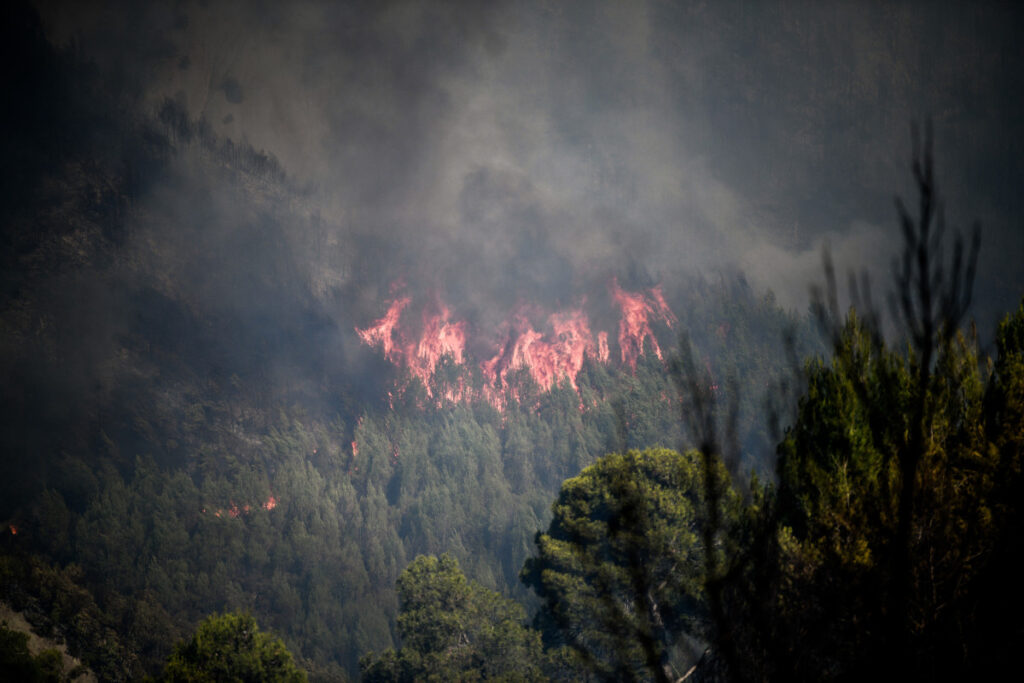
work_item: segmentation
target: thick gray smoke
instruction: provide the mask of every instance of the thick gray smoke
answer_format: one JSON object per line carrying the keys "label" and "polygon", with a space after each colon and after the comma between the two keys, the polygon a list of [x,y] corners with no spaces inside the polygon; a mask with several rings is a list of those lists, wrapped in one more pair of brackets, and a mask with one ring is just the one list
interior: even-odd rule
{"label": "thick gray smoke", "polygon": [[[912,201],[909,168],[911,120],[934,121],[938,172],[952,227],[980,218],[985,231],[974,310],[985,328],[1024,292],[1021,184],[1024,179],[1024,63],[1019,35],[1022,11],[994,3],[677,3],[673,2],[316,2],[42,3],[41,12],[53,41],[77,40],[103,71],[118,75],[152,107],[171,96],[220,134],[274,153],[297,184],[314,189],[307,199],[333,245],[365,237],[378,246],[355,258],[374,260],[380,272],[438,289],[468,312],[538,296],[562,303],[610,273],[637,274],[651,282],[681,271],[742,272],[755,287],[772,288],[784,304],[803,311],[810,282],[819,278],[821,249],[829,244],[841,267],[868,268],[883,290],[898,236],[892,197],[899,192]],[[379,287],[364,291],[367,306],[388,294]],[[322,260],[296,264],[299,269],[331,267]]]}

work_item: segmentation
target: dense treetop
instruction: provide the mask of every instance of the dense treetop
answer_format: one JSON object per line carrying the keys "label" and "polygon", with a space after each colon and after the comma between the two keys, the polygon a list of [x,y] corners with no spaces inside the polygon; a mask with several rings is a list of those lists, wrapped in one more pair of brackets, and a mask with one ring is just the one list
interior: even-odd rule
{"label": "dense treetop", "polygon": [[[899,654],[906,674],[925,678],[993,671],[1010,659],[1024,600],[1021,588],[1024,419],[1024,305],[1000,324],[990,360],[962,324],[911,327],[910,341],[883,342],[867,308],[834,319],[824,350],[808,324],[736,278],[681,276],[663,290],[680,320],[623,367],[584,358],[573,379],[542,388],[525,372],[505,371],[506,402],[425,400],[474,377],[443,356],[427,384],[358,342],[356,331],[389,287],[365,256],[382,250],[379,240],[328,226],[270,155],[224,137],[172,99],[151,110],[109,84],[76,49],[50,46],[35,13],[22,3],[2,25],[4,49],[33,59],[10,61],[10,90],[3,108],[5,173],[0,231],[0,599],[24,613],[38,632],[61,640],[103,680],[199,678],[224,664],[222,675],[315,680],[457,678],[679,677],[693,666],[703,678],[842,678],[872,673],[878,662]],[[731,453],[666,449],[708,445],[683,427],[692,387],[709,394],[711,421],[731,425]],[[763,412],[764,397],[784,378],[802,387],[788,430],[775,437]],[[27,656],[21,637],[3,630],[4,664],[28,679],[55,675],[48,656]],[[685,329],[699,380],[688,388],[673,379],[672,334]],[[637,292],[653,284],[636,264],[623,264],[622,280]],[[783,359],[798,358],[795,379]]]}
{"label": "dense treetop", "polygon": [[301,683],[306,681],[306,674],[296,667],[291,654],[280,639],[260,630],[252,616],[247,614],[235,613],[211,616],[203,620],[190,638],[176,644],[164,668],[161,680],[171,683],[227,682],[238,683]]}

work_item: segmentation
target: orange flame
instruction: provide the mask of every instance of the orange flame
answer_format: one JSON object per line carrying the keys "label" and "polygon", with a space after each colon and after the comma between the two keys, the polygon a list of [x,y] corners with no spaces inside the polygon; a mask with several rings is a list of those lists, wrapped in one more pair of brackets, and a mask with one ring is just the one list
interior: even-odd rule
{"label": "orange flame", "polygon": [[263,508],[268,511],[273,510],[278,504],[277,500],[272,494],[262,505]]}
{"label": "orange flame", "polygon": [[416,347],[415,357],[410,353],[405,354],[414,375],[420,378],[430,395],[429,381],[442,358],[449,354],[457,365],[462,365],[466,341],[465,321],[449,323],[450,309],[442,305],[439,313],[433,315],[423,314],[423,330]]}
{"label": "orange flame", "polygon": [[567,379],[575,390],[577,377],[587,354],[595,355],[595,345],[587,319],[582,310],[575,309],[562,313],[553,313],[548,318],[548,325],[552,330],[552,335],[548,337],[534,329],[524,316],[519,316],[517,322],[517,335],[494,357],[481,365],[484,375],[493,387],[500,382],[508,383],[508,372],[526,368],[535,382],[544,390],[548,390],[563,378]]}
{"label": "orange flame", "polygon": [[667,305],[660,284],[648,290],[650,295],[656,308],[656,312],[661,319],[666,323],[669,328],[672,328],[677,321],[676,317]]}
{"label": "orange flame", "polygon": [[[443,357],[450,356],[458,366],[463,364],[466,341],[466,325],[464,321],[450,322],[451,312],[443,303],[435,313],[422,312],[422,327],[418,340],[410,342],[405,339],[399,324],[403,312],[411,300],[407,297],[394,299],[385,315],[365,329],[355,328],[361,340],[369,346],[381,348],[387,359],[398,365],[405,365],[413,375],[419,378],[426,388],[428,396],[432,395],[430,381]],[[452,395],[458,393],[450,389],[446,393]]]}
{"label": "orange flame", "polygon": [[[359,338],[368,346],[381,349],[388,360],[407,369],[422,382],[429,397],[454,403],[480,397],[501,409],[503,387],[510,387],[513,373],[525,369],[541,389],[546,392],[565,379],[575,390],[577,377],[587,356],[606,364],[610,357],[608,331],[592,333],[588,319],[581,307],[548,314],[543,331],[535,329],[522,308],[503,327],[508,331],[504,341],[492,357],[479,363],[486,384],[478,390],[467,386],[464,375],[440,387],[431,385],[444,358],[449,358],[457,366],[466,366],[467,322],[452,320],[452,311],[441,302],[422,312],[420,330],[410,333],[402,322],[403,313],[412,301],[409,297],[399,297],[391,301],[386,314],[366,328],[355,328]],[[624,291],[613,277],[609,292],[621,311],[618,339],[622,362],[634,369],[648,339],[659,360],[663,355],[651,327],[652,322],[660,320],[672,328],[677,319],[668,306],[660,287],[637,293]],[[352,441],[353,456],[358,455],[358,445]],[[389,404],[395,397],[388,391]]]}
{"label": "orange flame", "polygon": [[9,528],[10,532],[13,536],[18,534],[18,530],[16,526],[10,524]]}
{"label": "orange flame", "polygon": [[364,329],[356,329],[357,333],[364,343],[371,347],[380,346],[384,352],[386,358],[396,363],[400,356],[394,340],[394,332],[403,311],[410,302],[410,298],[400,298],[393,301],[384,317],[376,321],[370,326]]}
{"label": "orange flame", "polygon": [[665,302],[659,286],[649,290],[649,294],[626,292],[619,287],[617,279],[613,278],[611,285],[612,298],[618,305],[622,313],[619,326],[619,343],[622,362],[635,370],[638,358],[642,355],[645,342],[648,338],[655,353],[660,360],[663,356],[659,344],[650,326],[651,319],[661,319],[671,328],[676,319]]}

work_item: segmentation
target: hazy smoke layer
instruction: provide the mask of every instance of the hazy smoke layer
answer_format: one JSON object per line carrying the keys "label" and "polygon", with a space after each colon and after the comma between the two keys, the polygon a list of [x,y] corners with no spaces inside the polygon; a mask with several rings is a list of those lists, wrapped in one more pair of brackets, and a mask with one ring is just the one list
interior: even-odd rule
{"label": "hazy smoke layer", "polygon": [[[818,276],[822,245],[830,244],[840,263],[869,268],[885,281],[897,230],[892,195],[909,195],[910,121],[934,120],[939,177],[954,227],[980,217],[985,229],[975,309],[985,326],[1024,292],[1021,183],[1024,178],[1024,62],[1019,35],[1021,10],[994,3],[865,3],[539,2],[316,2],[40,3],[49,34],[57,43],[76,39],[97,64],[154,109],[164,97],[174,97],[221,134],[276,154],[297,184],[314,188],[309,211],[319,211],[329,244],[375,244],[355,258],[373,260],[381,284],[397,278],[440,291],[468,317],[529,299],[568,304],[614,274],[643,286],[679,271],[742,271],[755,285],[773,288],[784,303],[803,310],[809,280]],[[381,313],[382,284],[361,290],[367,312]],[[299,268],[330,267],[313,261]]]}

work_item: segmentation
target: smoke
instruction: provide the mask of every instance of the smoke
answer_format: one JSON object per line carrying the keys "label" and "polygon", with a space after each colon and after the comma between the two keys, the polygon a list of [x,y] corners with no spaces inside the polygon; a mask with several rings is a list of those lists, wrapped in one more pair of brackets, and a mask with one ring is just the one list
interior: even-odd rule
{"label": "smoke", "polygon": [[[523,300],[567,307],[617,274],[627,286],[648,286],[680,272],[741,272],[758,288],[772,288],[786,305],[802,310],[823,244],[829,243],[839,261],[877,272],[883,290],[896,223],[891,196],[908,188],[909,122],[929,117],[936,123],[938,166],[955,225],[981,217],[986,231],[975,307],[983,320],[1011,307],[1024,287],[1018,264],[1024,252],[1019,230],[1022,130],[1020,11],[1001,6],[822,3],[640,3],[312,2],[40,3],[50,37],[58,42],[72,40],[151,109],[170,96],[221,135],[273,152],[297,185],[310,189],[309,210],[347,259],[370,260],[381,275],[352,298],[360,325],[381,312],[384,284],[401,277],[412,286],[441,292],[465,320],[494,325]],[[299,281],[319,281],[332,264],[323,258],[305,259],[308,225],[283,235]],[[212,258],[229,261],[228,249],[261,236],[235,234],[234,222],[204,217],[204,229],[228,232],[210,237]],[[243,308],[245,296],[228,287],[215,289]]]}

